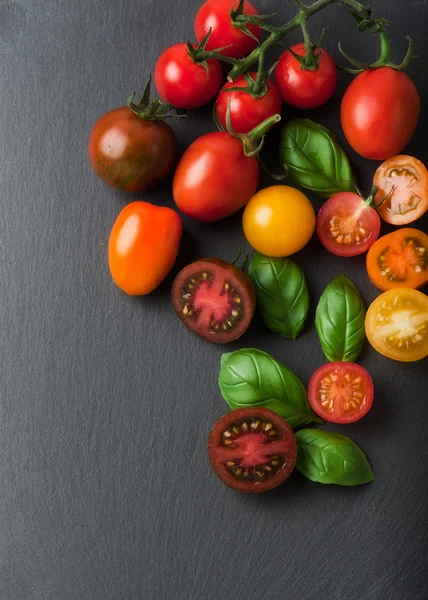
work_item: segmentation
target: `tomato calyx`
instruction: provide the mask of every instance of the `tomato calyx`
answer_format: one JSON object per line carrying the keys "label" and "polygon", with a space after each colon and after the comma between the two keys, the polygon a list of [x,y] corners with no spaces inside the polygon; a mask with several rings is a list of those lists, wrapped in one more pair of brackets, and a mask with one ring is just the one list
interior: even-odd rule
{"label": "tomato calyx", "polygon": [[127,102],[128,107],[140,118],[147,121],[159,121],[171,118],[177,118],[186,117],[186,115],[177,113],[175,108],[170,104],[166,103],[160,98],[150,100],[151,86],[151,74],[145,86],[142,96],[135,103],[136,94],[134,90],[129,96]]}
{"label": "tomato calyx", "polygon": [[371,64],[361,62],[347,54],[342,48],[339,42],[339,51],[345,59],[355,67],[354,69],[343,67],[339,67],[343,70],[349,73],[356,75],[368,70],[376,70],[384,67],[388,67],[398,71],[404,71],[415,57],[413,50],[413,41],[410,36],[406,36],[406,40],[408,41],[408,48],[405,56],[402,62],[399,65],[391,61],[391,49],[389,39],[383,27],[389,22],[383,19],[379,19],[380,29],[378,30],[380,42],[380,55],[378,60]]}
{"label": "tomato calyx", "polygon": [[229,48],[234,44],[230,44],[211,51],[206,51],[206,47],[212,32],[211,27],[198,46],[196,47],[188,40],[186,43],[188,55],[193,62],[204,67],[208,71],[207,59],[219,59],[234,65],[236,60],[222,55],[221,52],[226,49]]}
{"label": "tomato calyx", "polygon": [[221,93],[240,92],[250,94],[253,98],[258,99],[263,98],[269,91],[269,86],[268,82],[274,71],[278,63],[277,61],[266,73],[260,72],[257,73],[257,78],[254,80],[250,72],[244,73],[247,86],[235,86],[226,88],[221,90]]}
{"label": "tomato calyx", "polygon": [[273,30],[265,21],[277,15],[273,13],[265,15],[248,15],[244,13],[245,0],[240,0],[238,5],[235,10],[233,3],[229,14],[231,21],[233,27],[240,30],[253,39],[259,44],[259,39],[248,29],[247,25],[249,24],[257,26],[268,31]]}
{"label": "tomato calyx", "polygon": [[291,46],[288,50],[298,62],[301,70],[306,70],[317,71],[319,68],[322,52],[321,46],[325,33],[325,27],[322,31],[320,37],[317,42],[312,42],[306,25],[306,19],[302,19],[301,28],[303,33],[305,48],[305,54],[302,56],[295,52]]}

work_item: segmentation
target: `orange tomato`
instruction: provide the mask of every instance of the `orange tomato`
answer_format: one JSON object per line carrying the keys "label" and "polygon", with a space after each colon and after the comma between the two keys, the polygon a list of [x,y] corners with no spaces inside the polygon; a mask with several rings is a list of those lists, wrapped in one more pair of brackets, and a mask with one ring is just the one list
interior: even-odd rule
{"label": "orange tomato", "polygon": [[404,228],[379,238],[370,249],[367,255],[367,269],[369,277],[375,286],[384,291],[396,288],[419,288],[428,282],[428,235],[416,229]]}
{"label": "orange tomato", "polygon": [[163,280],[174,265],[178,251],[182,233],[182,221],[178,214],[170,208],[158,207],[143,201],[136,201],[127,205],[118,216],[110,235],[108,250],[108,258],[111,275],[115,283],[129,295],[146,295],[153,291]]}
{"label": "orange tomato", "polygon": [[399,155],[385,161],[377,170],[374,177],[374,185],[378,187],[379,191],[376,197],[376,204],[382,202],[377,208],[379,215],[387,222],[394,225],[406,225],[423,216],[428,209],[428,172],[424,164],[417,159],[406,155]]}

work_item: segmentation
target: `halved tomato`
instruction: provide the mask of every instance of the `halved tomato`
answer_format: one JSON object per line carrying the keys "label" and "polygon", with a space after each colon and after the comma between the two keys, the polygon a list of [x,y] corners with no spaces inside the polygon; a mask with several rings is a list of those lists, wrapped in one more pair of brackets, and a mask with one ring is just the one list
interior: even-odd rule
{"label": "halved tomato", "polygon": [[398,288],[420,288],[428,282],[428,235],[416,229],[404,228],[382,237],[369,249],[366,262],[368,274],[374,285],[383,291]]}
{"label": "halved tomato", "polygon": [[370,206],[372,197],[367,201],[357,194],[350,192],[342,192],[334,195],[323,205],[318,214],[316,227],[318,236],[325,248],[335,255],[346,257],[352,257],[362,254],[368,250],[378,238],[380,230],[380,219],[375,209]]}
{"label": "halved tomato", "polygon": [[214,426],[209,436],[208,447],[209,458],[212,468],[221,481],[230,487],[239,491],[254,493],[266,491],[276,487],[288,478],[295,466],[297,451],[295,436],[289,424],[278,414],[268,409],[260,407],[251,407],[232,411],[223,416]]}
{"label": "halved tomato", "polygon": [[357,421],[367,414],[372,405],[374,392],[372,379],[365,369],[355,363],[345,362],[335,362],[324,365],[316,371],[309,382],[308,395],[309,401],[314,411],[326,421],[343,424]]}
{"label": "halved tomato", "polygon": [[428,297],[420,291],[402,288],[387,291],[376,299],[369,308],[366,317],[365,325],[367,338],[372,346],[381,354],[389,358],[402,362],[412,362],[420,360],[428,356]]}
{"label": "halved tomato", "polygon": [[[416,158],[404,155],[399,155],[385,161],[377,170],[374,177],[374,185],[378,187],[379,191],[376,198],[376,203],[381,203],[377,209],[381,217],[387,222],[394,225],[406,225],[423,216],[428,209],[428,172],[423,163]],[[383,202],[381,200],[386,197],[388,198]]]}

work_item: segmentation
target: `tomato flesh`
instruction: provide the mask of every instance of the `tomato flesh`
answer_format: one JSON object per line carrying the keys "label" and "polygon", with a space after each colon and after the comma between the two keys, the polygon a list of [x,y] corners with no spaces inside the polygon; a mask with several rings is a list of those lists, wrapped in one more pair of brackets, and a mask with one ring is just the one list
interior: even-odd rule
{"label": "tomato flesh", "polygon": [[346,362],[337,362],[324,365],[314,373],[310,381],[308,391],[309,401],[314,411],[321,417],[330,422],[345,424],[357,421],[367,414],[373,404],[373,382],[367,371],[357,364]]}
{"label": "tomato flesh", "polygon": [[211,466],[221,481],[230,487],[239,491],[254,493],[262,492],[276,487],[288,478],[294,468],[297,454],[296,440],[290,425],[281,417],[269,409],[256,407],[235,410],[224,415],[214,426],[209,437],[208,450]]}
{"label": "tomato flesh", "polygon": [[413,289],[400,288],[387,291],[377,298],[369,308],[366,317],[366,332],[369,342],[378,352],[387,357],[402,362],[413,362],[425,358],[428,354],[428,297],[423,293]]}
{"label": "tomato flesh", "polygon": [[243,207],[255,192],[259,181],[260,171],[257,158],[253,156],[249,158],[244,155],[243,147],[241,141],[224,132],[215,132],[204,135],[192,143],[183,155],[177,167],[173,181],[173,197],[178,207],[184,214],[202,221],[215,221],[231,215]]}
{"label": "tomato flesh", "polygon": [[[274,83],[270,79],[267,83],[268,90],[262,97],[254,97],[250,94],[244,91],[227,91],[231,88],[239,87],[248,88],[248,84],[244,75],[232,82],[227,82],[223,87],[217,99],[215,107],[215,114],[217,119],[224,129],[226,129],[226,115],[229,101],[230,103],[230,110],[231,124],[234,131],[238,133],[247,133],[264,121],[270,117],[281,112],[282,100],[279,92]],[[248,74],[255,82],[257,74],[254,72]]]}
{"label": "tomato flesh", "polygon": [[[297,108],[306,109],[311,109],[319,107],[326,103],[332,96],[336,88],[337,82],[337,71],[335,63],[329,54],[323,49],[318,49],[315,53],[317,56],[321,50],[321,56],[318,69],[314,70],[308,69],[302,69],[300,63],[293,55],[290,50],[286,50],[281,56],[275,70],[275,78],[283,99],[289,104]],[[301,56],[306,56],[306,50],[304,43],[291,46],[291,50]]]}
{"label": "tomato flesh", "polygon": [[207,59],[206,66],[194,62],[188,52],[186,44],[181,43],[173,46],[165,50],[160,56],[157,61],[154,73],[154,77],[157,90],[164,100],[175,107],[190,109],[201,107],[212,99],[220,89],[222,80],[222,70],[219,61],[215,59]]}
{"label": "tomato flesh", "polygon": [[356,152],[366,158],[376,160],[384,160],[399,154],[411,140],[419,119],[420,111],[420,96],[414,83],[404,72],[388,67],[383,67],[378,69],[368,70],[358,75],[348,87],[343,98],[341,108],[341,116],[342,128],[349,143]]}
{"label": "tomato flesh", "polygon": [[[211,33],[206,46],[206,51],[215,50],[228,46],[230,47],[222,49],[220,53],[227,57],[238,58],[245,56],[257,47],[257,41],[252,37],[232,25],[230,14],[231,8],[236,9],[238,4],[238,0],[208,0],[199,8],[195,21],[195,34],[199,44],[211,28]],[[258,11],[251,3],[246,0],[244,6],[244,14],[249,15],[258,15]],[[248,29],[256,38],[260,38],[262,33],[261,28],[253,24],[249,24]]]}
{"label": "tomato flesh", "polygon": [[376,172],[374,179],[374,185],[380,188],[375,201],[379,204],[377,209],[381,217],[387,222],[394,225],[406,225],[423,216],[428,209],[428,171],[421,161],[410,156],[403,155],[392,158],[383,163]]}
{"label": "tomato flesh", "polygon": [[428,236],[421,231],[410,228],[404,228],[382,237],[373,245],[367,256],[367,271],[372,282],[382,291],[400,287],[407,288],[419,288],[428,282]]}
{"label": "tomato flesh", "polygon": [[364,200],[356,194],[349,192],[337,193],[325,203],[320,210],[317,217],[317,234],[324,247],[335,255],[347,257],[356,256],[362,254],[368,250],[378,238],[380,230],[380,219],[375,209],[365,204]]}
{"label": "tomato flesh", "polygon": [[219,259],[204,259],[191,264],[184,268],[175,279],[172,289],[172,301],[177,314],[183,323],[191,330],[207,340],[219,343],[226,343],[238,339],[247,329],[253,317],[255,308],[255,291],[252,283],[245,273],[233,265]]}

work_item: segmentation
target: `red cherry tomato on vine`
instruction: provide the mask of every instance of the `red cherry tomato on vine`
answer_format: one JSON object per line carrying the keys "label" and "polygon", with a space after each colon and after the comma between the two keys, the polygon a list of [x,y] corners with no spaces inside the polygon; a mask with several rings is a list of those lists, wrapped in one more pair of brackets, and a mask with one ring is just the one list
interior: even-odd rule
{"label": "red cherry tomato on vine", "polygon": [[[315,57],[321,53],[318,70],[302,69],[300,63],[288,49],[283,53],[275,70],[275,79],[284,101],[295,107],[303,109],[312,109],[324,105],[332,96],[337,86],[337,69],[332,57],[322,48],[315,51]],[[305,44],[301,43],[290,47],[298,56],[306,56]]]}
{"label": "red cherry tomato on vine", "polygon": [[[241,87],[249,88],[244,74],[232,82],[228,82],[224,85],[219,94],[215,106],[215,115],[221,125],[226,129],[226,114],[229,100],[230,102],[230,112],[232,129],[238,133],[247,133],[269,117],[275,114],[281,113],[282,100],[279,91],[272,81],[268,79],[266,93],[259,97],[254,97],[249,93],[241,91],[226,91],[230,88]],[[248,74],[255,82],[257,74],[254,71]]]}
{"label": "red cherry tomato on vine", "polygon": [[420,96],[414,83],[406,74],[391,67],[383,67],[377,69],[364,71],[355,78],[346,91],[342,101],[341,112],[341,119],[343,130],[349,143],[356,152],[366,158],[376,160],[385,160],[401,153],[412,137],[418,123],[420,112]]}
{"label": "red cherry tomato on vine", "polygon": [[321,208],[317,217],[317,234],[325,248],[335,255],[346,257],[356,256],[364,253],[375,243],[379,236],[381,223],[377,211],[366,201],[357,194],[349,192],[344,192],[333,195]]}
{"label": "red cherry tomato on vine", "polygon": [[204,64],[195,62],[190,55],[186,44],[182,43],[170,47],[161,54],[156,64],[154,75],[155,82],[158,92],[168,103],[180,108],[190,109],[202,106],[211,100],[220,89],[222,81],[222,67],[217,59],[207,59],[205,68]]}
{"label": "red cherry tomato on vine", "polygon": [[164,279],[174,264],[177,256],[182,233],[182,224],[180,216],[170,208],[158,207],[144,201],[137,201],[129,204],[119,214],[111,232],[108,249],[108,258],[111,275],[116,284],[129,295],[146,295],[153,291]]}
{"label": "red cherry tomato on vine", "polygon": [[[196,38],[200,43],[211,28],[211,34],[205,49],[209,51],[233,44],[234,45],[220,52],[225,56],[236,58],[245,56],[252,52],[257,46],[257,41],[253,38],[232,25],[230,14],[231,8],[236,9],[238,5],[238,0],[208,0],[201,7],[197,13],[194,26]],[[257,9],[249,2],[245,0],[244,10],[244,14],[249,15],[259,15]],[[263,30],[255,25],[249,24],[248,29],[256,38],[260,39]]]}
{"label": "red cherry tomato on vine", "polygon": [[175,172],[173,183],[173,196],[178,207],[184,214],[202,221],[215,221],[226,217],[234,213],[244,206],[254,193],[258,185],[260,172],[257,158],[253,156],[249,158],[245,156],[242,142],[224,132],[214,132],[201,137],[191,144],[182,157]]}

